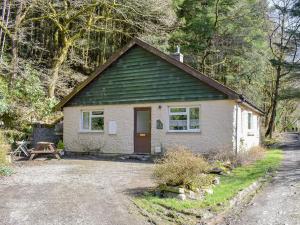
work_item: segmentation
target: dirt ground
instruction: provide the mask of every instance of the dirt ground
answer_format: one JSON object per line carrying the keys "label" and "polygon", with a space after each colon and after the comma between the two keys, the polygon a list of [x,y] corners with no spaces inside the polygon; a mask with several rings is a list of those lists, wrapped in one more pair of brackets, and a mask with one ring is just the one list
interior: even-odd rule
{"label": "dirt ground", "polygon": [[92,225],[139,225],[148,224],[145,218],[140,215],[130,199],[134,193],[154,185],[151,176],[153,165],[149,163],[133,162],[94,160],[80,160],[57,160],[25,162],[15,168],[16,173],[10,177],[0,178],[0,224],[11,225],[61,225],[73,225],[77,224]]}

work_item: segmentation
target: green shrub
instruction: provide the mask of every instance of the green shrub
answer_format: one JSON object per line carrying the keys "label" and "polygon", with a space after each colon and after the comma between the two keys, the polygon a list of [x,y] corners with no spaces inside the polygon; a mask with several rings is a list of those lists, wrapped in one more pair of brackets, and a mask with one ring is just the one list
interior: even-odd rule
{"label": "green shrub", "polygon": [[7,163],[6,156],[9,150],[9,145],[8,145],[6,140],[5,137],[1,131],[0,132],[0,166],[3,165],[5,165]]}
{"label": "green shrub", "polygon": [[57,142],[57,149],[64,149],[64,144],[62,140],[59,140],[58,144]]}
{"label": "green shrub", "polygon": [[5,130],[4,129],[3,134],[5,138],[7,143],[13,144],[14,142],[19,141],[26,139],[27,134],[23,132],[16,130]]}
{"label": "green shrub", "polygon": [[210,169],[208,162],[201,156],[197,156],[187,149],[188,148],[178,146],[174,148],[167,151],[163,158],[157,161],[155,167],[154,172],[154,176],[158,184],[160,185],[181,186],[191,190],[202,187],[211,185],[213,178],[212,176],[207,174]]}
{"label": "green shrub", "polygon": [[0,145],[0,165],[5,165],[6,163],[6,153],[5,148],[2,147],[2,145]]}
{"label": "green shrub", "polygon": [[13,174],[13,170],[9,167],[5,166],[1,166],[0,164],[0,176],[9,176]]}

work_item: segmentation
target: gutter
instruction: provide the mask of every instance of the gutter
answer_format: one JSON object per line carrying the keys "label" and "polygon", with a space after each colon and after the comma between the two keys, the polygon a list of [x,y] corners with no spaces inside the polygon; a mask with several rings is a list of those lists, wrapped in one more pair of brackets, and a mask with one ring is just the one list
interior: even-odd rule
{"label": "gutter", "polygon": [[247,99],[246,99],[244,95],[239,95],[239,99],[238,97],[237,102],[249,108],[254,111],[263,116],[264,114],[265,116],[265,112],[261,110],[261,109],[256,106],[251,102]]}

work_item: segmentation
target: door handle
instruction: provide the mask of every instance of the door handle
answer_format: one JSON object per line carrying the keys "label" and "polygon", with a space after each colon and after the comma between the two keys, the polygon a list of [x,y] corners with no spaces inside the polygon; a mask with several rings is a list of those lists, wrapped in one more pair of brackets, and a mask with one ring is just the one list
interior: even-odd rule
{"label": "door handle", "polygon": [[145,137],[147,135],[144,133],[140,133],[139,136],[141,137]]}

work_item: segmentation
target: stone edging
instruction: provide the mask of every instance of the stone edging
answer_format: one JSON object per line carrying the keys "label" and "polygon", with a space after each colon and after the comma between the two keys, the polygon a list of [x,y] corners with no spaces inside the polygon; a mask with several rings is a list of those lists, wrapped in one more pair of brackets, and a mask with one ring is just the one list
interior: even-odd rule
{"label": "stone edging", "polygon": [[230,210],[240,207],[245,203],[250,201],[249,197],[257,192],[262,187],[266,180],[265,176],[264,178],[261,178],[253,183],[249,186],[241,191],[233,198],[229,201],[229,206],[225,209],[224,209],[222,213],[212,215],[212,216],[201,221],[199,224],[212,225],[216,225],[222,223],[224,220],[228,215]]}

